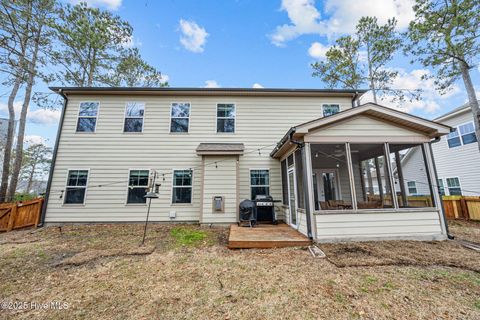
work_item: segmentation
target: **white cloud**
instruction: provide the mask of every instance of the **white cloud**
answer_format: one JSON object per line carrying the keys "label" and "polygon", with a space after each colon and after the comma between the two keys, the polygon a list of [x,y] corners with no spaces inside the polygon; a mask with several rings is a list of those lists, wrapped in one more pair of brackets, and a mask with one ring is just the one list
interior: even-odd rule
{"label": "white cloud", "polygon": [[170,78],[169,77],[167,74],[162,73],[161,76],[162,79],[161,80],[162,83],[164,83],[168,82]]}
{"label": "white cloud", "polygon": [[265,87],[263,86],[262,85],[258,83],[254,83],[252,86],[252,88],[260,89]]}
{"label": "white cloud", "polygon": [[136,47],[138,47],[137,48],[142,46],[142,42],[140,41],[132,35],[125,39],[125,40],[123,44],[123,47],[129,49]]}
{"label": "white cloud", "polygon": [[[33,110],[29,109],[27,113],[27,121],[32,123],[39,124],[48,125],[58,123],[60,116],[60,110],[38,109]],[[17,120],[21,111],[22,103],[21,101],[15,101],[14,105],[15,112]],[[0,103],[0,112],[3,113],[8,114],[8,106],[4,103]]]}
{"label": "white cloud", "polygon": [[95,7],[105,7],[112,10],[116,10],[121,6],[122,2],[122,0],[70,0],[71,3],[76,4],[83,2],[87,3],[87,5]]}
{"label": "white cloud", "polygon": [[24,140],[26,144],[45,144],[46,140],[48,140],[43,137],[38,135],[26,135]]}
{"label": "white cloud", "polygon": [[37,109],[32,111],[30,109],[28,113],[27,114],[27,120],[33,123],[37,124],[48,125],[58,123],[58,122],[60,118],[60,110],[41,109]]}
{"label": "white cloud", "polygon": [[322,60],[326,58],[326,55],[327,51],[331,48],[328,46],[326,46],[318,42],[313,42],[309,49],[308,48],[308,53],[311,57],[316,59],[318,60]]}
{"label": "white cloud", "polygon": [[[396,102],[391,102],[393,95],[385,95],[383,100],[379,100],[378,103],[390,107],[406,112],[419,111],[426,113],[432,114],[441,109],[442,100],[443,101],[461,92],[460,88],[455,84],[448,93],[441,95],[436,91],[434,81],[433,79],[422,80],[422,75],[431,75],[430,71],[426,69],[417,69],[409,71],[400,68],[396,69],[399,73],[392,85],[392,88],[399,89],[405,89],[409,90],[422,89],[421,100],[411,102],[407,101],[402,103]],[[373,97],[370,91],[361,98],[362,103],[373,101]]]}
{"label": "white cloud", "polygon": [[285,24],[277,27],[275,31],[271,36],[272,43],[278,46],[282,46],[286,42],[295,38],[303,34],[308,34],[315,33],[320,34],[324,33],[325,28],[320,21],[320,12],[316,9],[314,0],[282,0],[281,10],[286,11],[290,20],[290,24]]}
{"label": "white cloud", "polygon": [[389,19],[394,17],[398,20],[398,29],[405,29],[414,17],[414,13],[412,7],[415,0],[366,0],[362,1],[354,0],[326,0],[322,8],[323,18],[321,12],[316,8],[314,0],[282,0],[281,10],[286,11],[290,20],[290,24],[285,24],[277,27],[271,37],[272,43],[278,46],[282,46],[288,41],[305,34],[316,34],[330,38],[340,34],[348,34],[355,31],[355,27],[359,19],[364,16],[376,16],[380,23],[384,23]]}
{"label": "white cloud", "polygon": [[204,52],[204,47],[206,43],[206,39],[209,35],[204,28],[199,26],[198,24],[193,21],[188,21],[181,19],[179,23],[182,34],[180,38],[180,43],[188,50],[192,52],[199,53]]}
{"label": "white cloud", "polygon": [[213,80],[206,80],[205,82],[205,86],[203,87],[208,88],[219,88],[221,87],[219,83],[217,81]]}

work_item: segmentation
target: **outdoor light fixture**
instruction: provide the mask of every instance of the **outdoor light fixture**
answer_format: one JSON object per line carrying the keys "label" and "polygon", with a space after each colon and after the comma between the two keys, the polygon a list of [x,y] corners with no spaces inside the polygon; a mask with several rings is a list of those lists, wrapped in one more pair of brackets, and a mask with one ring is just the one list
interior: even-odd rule
{"label": "outdoor light fixture", "polygon": [[[151,200],[159,198],[157,194],[153,191],[148,191],[144,197],[144,198],[148,199],[148,205],[146,219],[145,223],[143,236],[141,245],[143,246],[145,241],[146,234],[148,223],[149,216],[151,204]],[[154,171],[153,177],[153,181],[152,185],[155,186],[155,181],[157,173],[155,172]]]}

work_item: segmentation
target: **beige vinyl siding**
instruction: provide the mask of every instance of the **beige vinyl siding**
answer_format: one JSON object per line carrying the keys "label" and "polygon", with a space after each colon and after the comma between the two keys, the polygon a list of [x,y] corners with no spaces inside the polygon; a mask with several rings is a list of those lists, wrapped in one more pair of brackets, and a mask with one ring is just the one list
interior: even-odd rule
{"label": "beige vinyl siding", "polygon": [[424,135],[383,121],[366,116],[361,115],[354,118],[345,120],[341,122],[320,129],[305,136],[305,141],[308,142],[334,141],[345,142],[361,142],[363,141],[371,143],[376,142],[386,142],[394,140],[398,141],[399,139],[408,142],[424,142],[429,140]]}
{"label": "beige vinyl siding", "polygon": [[[428,179],[422,152],[421,148],[418,148],[411,150],[411,154],[402,162],[402,169],[404,177],[404,182],[405,188],[407,195],[411,195],[408,188],[408,181],[415,181],[416,183],[417,195],[430,195],[430,188],[428,184]],[[396,187],[396,191],[400,191],[400,187],[397,183]]]}
{"label": "beige vinyl siding", "polygon": [[[480,196],[480,154],[477,143],[472,143],[452,148],[448,147],[446,136],[443,136],[439,142],[432,144],[433,153],[439,178],[443,178],[446,187],[446,178],[459,177],[463,195],[474,196]],[[441,122],[453,127],[473,121],[473,117],[470,109]]]}
{"label": "beige vinyl siding", "polygon": [[308,235],[307,223],[305,211],[303,210],[299,210],[298,213],[298,231],[305,235]]}
{"label": "beige vinyl siding", "polygon": [[[201,197],[201,157],[195,154],[195,148],[202,142],[240,142],[245,144],[246,155],[240,157],[240,200],[250,198],[249,168],[270,168],[270,192],[275,199],[281,199],[280,161],[270,158],[269,153],[290,127],[321,117],[323,103],[339,103],[342,111],[351,107],[351,99],[344,97],[305,97],[211,97],[185,96],[174,97],[114,95],[108,96],[85,96],[70,96],[66,111],[51,188],[51,192],[46,215],[46,222],[94,222],[117,221],[144,221],[146,213],[146,205],[126,205],[128,170],[134,168],[156,169],[160,174],[159,199],[152,200],[151,221],[170,221],[169,214],[172,209],[176,211],[175,221],[199,221]],[[90,168],[89,185],[84,206],[64,206],[60,195],[65,186],[68,168]],[[194,168],[192,204],[171,205],[172,168],[179,169]],[[96,101],[100,102],[95,133],[75,133],[79,104],[83,101]],[[189,134],[170,134],[170,114],[171,102],[191,102]],[[142,133],[123,133],[125,105],[127,101],[145,102],[144,129]],[[234,103],[236,107],[236,129],[234,134],[216,134],[216,107],[217,103]],[[257,149],[271,144],[259,154]],[[116,183],[99,188],[93,186],[112,183]],[[232,182],[236,171],[231,171],[231,176]],[[166,176],[163,182],[162,173]],[[219,163],[219,169],[224,165]]]}
{"label": "beige vinyl siding", "polygon": [[[225,157],[213,156],[205,156],[205,163],[208,164],[216,161],[220,161],[216,167],[215,165],[205,166],[204,175],[204,183],[203,190],[204,194],[203,201],[202,223],[233,223],[237,221],[237,202],[236,198],[237,194],[236,174],[236,156]],[[223,196],[225,201],[224,212],[221,213],[213,212],[213,196]]]}
{"label": "beige vinyl siding", "polygon": [[446,237],[442,233],[438,211],[433,211],[411,212],[392,212],[341,214],[315,214],[314,218],[316,222],[317,234],[316,239],[321,242],[325,242],[355,240],[359,241],[364,240],[372,240],[381,238],[402,239],[443,239]]}

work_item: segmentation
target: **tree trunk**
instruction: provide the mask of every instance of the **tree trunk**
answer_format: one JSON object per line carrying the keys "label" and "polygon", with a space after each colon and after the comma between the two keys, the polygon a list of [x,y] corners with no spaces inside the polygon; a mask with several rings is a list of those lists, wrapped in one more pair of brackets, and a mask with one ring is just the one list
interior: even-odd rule
{"label": "tree trunk", "polygon": [[373,77],[372,65],[371,61],[370,52],[370,45],[367,45],[367,53],[368,67],[370,86],[370,88],[372,91],[374,102],[376,105],[377,103],[377,94]]}
{"label": "tree trunk", "polygon": [[27,83],[24,100],[19,120],[19,126],[15,154],[15,158],[8,191],[8,199],[12,199],[15,194],[18,182],[18,179],[22,165],[23,155],[24,139],[25,135],[26,119],[33,88],[34,81],[36,74],[36,66],[42,31],[42,26],[40,26],[35,35],[35,42],[32,55],[32,59],[28,67],[28,74]]}
{"label": "tree trunk", "polygon": [[36,160],[37,162],[36,158],[35,160],[32,167],[29,177],[27,185],[26,191],[29,195],[33,180],[33,178],[35,173],[36,167]]}
{"label": "tree trunk", "polygon": [[15,128],[15,116],[14,103],[15,99],[20,87],[21,83],[21,76],[17,76],[8,100],[8,107],[9,117],[7,133],[7,137],[5,146],[3,163],[2,170],[2,179],[0,187],[0,203],[7,201],[6,196],[8,188],[8,183],[10,172],[11,155],[12,151],[14,134]]}
{"label": "tree trunk", "polygon": [[479,152],[480,150],[480,109],[478,101],[476,96],[475,91],[470,75],[469,70],[469,66],[464,62],[460,62],[462,76],[463,80],[467,93],[472,114],[473,114],[473,119]]}

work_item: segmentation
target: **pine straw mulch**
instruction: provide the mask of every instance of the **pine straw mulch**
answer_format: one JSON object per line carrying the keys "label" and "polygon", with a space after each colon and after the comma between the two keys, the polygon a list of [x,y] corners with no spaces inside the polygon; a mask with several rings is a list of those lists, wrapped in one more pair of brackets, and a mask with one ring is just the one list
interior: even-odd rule
{"label": "pine straw mulch", "polygon": [[[64,301],[70,305],[67,310],[34,310],[0,311],[0,318],[35,319],[296,319],[480,319],[480,275],[472,264],[480,255],[475,251],[456,246],[454,242],[419,242],[407,241],[320,245],[334,264],[325,259],[313,259],[305,248],[289,248],[269,250],[230,250],[226,248],[227,228],[209,228],[192,225],[150,225],[145,247],[139,247],[144,226],[127,224],[51,227],[0,234],[0,301],[18,301],[37,302]],[[341,262],[350,263],[363,260],[371,265],[338,268]],[[447,267],[448,263],[465,264],[460,267]],[[188,234],[192,236],[180,240],[177,235]],[[396,255],[402,256],[403,262],[398,263]],[[443,253],[444,261],[440,257],[443,248],[448,249]],[[381,260],[388,263],[374,264]],[[184,239],[196,239],[193,243]]]}

